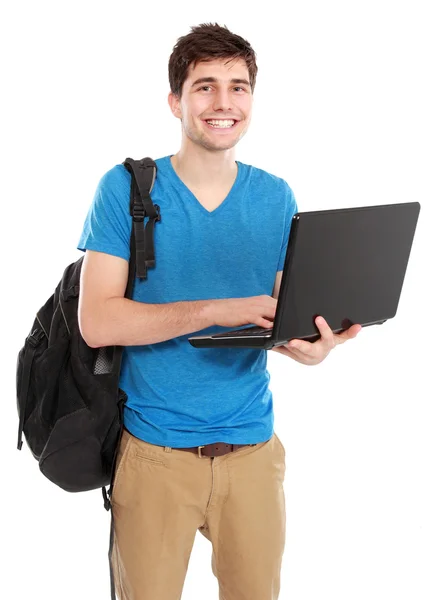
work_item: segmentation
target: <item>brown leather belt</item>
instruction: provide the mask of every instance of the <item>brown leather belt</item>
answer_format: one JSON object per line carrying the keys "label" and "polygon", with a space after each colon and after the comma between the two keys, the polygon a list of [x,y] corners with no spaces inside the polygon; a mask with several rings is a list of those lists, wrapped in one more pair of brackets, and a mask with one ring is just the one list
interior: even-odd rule
{"label": "brown leather belt", "polygon": [[177,450],[189,451],[199,455],[199,457],[205,456],[208,457],[218,457],[237,450],[240,448],[248,446],[254,446],[258,444],[228,444],[221,442],[217,442],[219,443],[214,443],[203,446],[184,448],[174,448]]}

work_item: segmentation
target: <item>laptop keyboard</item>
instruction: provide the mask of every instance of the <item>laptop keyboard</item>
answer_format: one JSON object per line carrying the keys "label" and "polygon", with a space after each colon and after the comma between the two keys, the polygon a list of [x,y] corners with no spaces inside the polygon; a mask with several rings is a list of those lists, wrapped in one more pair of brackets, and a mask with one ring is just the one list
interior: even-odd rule
{"label": "laptop keyboard", "polygon": [[230,331],[223,333],[215,334],[210,337],[216,338],[221,337],[236,337],[237,335],[242,336],[264,336],[268,337],[268,336],[272,335],[273,328],[265,328],[257,326],[255,327],[247,328]]}

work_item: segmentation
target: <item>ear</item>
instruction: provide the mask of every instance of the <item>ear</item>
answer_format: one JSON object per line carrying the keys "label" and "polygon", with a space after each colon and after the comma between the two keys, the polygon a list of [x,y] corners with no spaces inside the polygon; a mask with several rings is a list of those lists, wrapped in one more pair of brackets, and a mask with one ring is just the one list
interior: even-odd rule
{"label": "ear", "polygon": [[182,115],[181,112],[180,101],[178,97],[174,94],[171,92],[169,92],[168,97],[168,102],[171,110],[174,116],[181,119]]}

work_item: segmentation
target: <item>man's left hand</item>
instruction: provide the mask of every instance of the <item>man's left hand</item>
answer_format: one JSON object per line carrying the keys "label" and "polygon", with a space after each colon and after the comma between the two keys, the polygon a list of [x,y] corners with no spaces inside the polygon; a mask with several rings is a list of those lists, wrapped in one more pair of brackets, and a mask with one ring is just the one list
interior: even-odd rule
{"label": "man's left hand", "polygon": [[355,338],[362,328],[361,325],[355,324],[338,335],[333,332],[323,317],[320,316],[316,318],[315,323],[319,330],[321,337],[315,342],[310,342],[299,339],[290,340],[286,345],[273,347],[271,350],[281,353],[304,365],[316,365],[322,362],[336,345],[346,342],[347,340]]}

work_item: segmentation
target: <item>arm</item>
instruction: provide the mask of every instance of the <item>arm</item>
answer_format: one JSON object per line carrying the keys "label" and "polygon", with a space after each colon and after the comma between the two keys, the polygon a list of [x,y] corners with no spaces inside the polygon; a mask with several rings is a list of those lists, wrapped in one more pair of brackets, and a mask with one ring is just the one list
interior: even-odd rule
{"label": "arm", "polygon": [[187,301],[159,304],[149,304],[134,301],[124,298],[128,276],[128,262],[121,258],[104,253],[87,250],[82,266],[78,315],[80,331],[86,343],[92,347],[115,345],[146,345],[160,342],[191,333],[215,325],[211,300]]}

